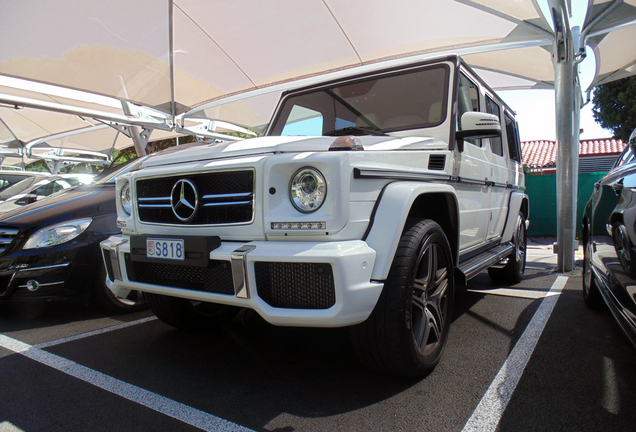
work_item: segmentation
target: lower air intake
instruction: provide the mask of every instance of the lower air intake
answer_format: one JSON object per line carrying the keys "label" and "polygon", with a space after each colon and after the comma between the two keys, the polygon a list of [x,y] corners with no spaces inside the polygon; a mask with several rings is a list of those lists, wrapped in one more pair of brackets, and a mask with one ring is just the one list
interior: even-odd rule
{"label": "lower air intake", "polygon": [[332,268],[330,264],[318,263],[290,263],[268,262],[255,262],[256,286],[259,297],[272,307],[294,309],[327,309],[335,305],[335,289]]}
{"label": "lower air intake", "polygon": [[212,293],[234,295],[234,287],[230,262],[213,260],[209,262],[208,267],[200,267],[158,263],[138,262],[132,261],[129,254],[125,254],[126,270],[130,281],[192,290]]}

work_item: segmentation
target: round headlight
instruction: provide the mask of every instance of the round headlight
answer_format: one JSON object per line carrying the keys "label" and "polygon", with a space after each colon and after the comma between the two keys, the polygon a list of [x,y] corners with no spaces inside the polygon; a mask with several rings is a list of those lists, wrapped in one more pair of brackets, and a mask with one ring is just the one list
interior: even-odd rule
{"label": "round headlight", "polygon": [[122,188],[120,192],[120,201],[123,209],[126,214],[129,215],[131,214],[132,202],[131,196],[130,183],[127,182]]}
{"label": "round headlight", "polygon": [[290,198],[295,207],[300,211],[306,213],[312,212],[318,210],[324,202],[327,192],[327,185],[323,175],[316,169],[310,167],[306,167],[297,171],[292,178],[290,185]]}

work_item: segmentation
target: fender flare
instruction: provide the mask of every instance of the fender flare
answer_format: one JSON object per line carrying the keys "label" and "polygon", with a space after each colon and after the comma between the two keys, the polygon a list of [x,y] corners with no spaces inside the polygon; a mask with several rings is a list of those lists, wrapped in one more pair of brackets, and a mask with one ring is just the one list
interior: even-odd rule
{"label": "fender flare", "polygon": [[516,226],[517,216],[524,206],[524,202],[525,200],[526,214],[526,221],[529,221],[529,203],[528,196],[521,192],[512,192],[510,197],[508,209],[508,213],[505,227],[502,234],[501,243],[512,240]]}
{"label": "fender flare", "polygon": [[[452,196],[455,201],[455,210],[459,210],[455,190],[452,186],[444,184],[436,184],[417,182],[395,182],[386,186],[380,197],[373,216],[370,228],[366,236],[366,243],[376,251],[376,258],[371,278],[375,280],[383,280],[387,278],[391,266],[410,211],[414,203],[420,196],[435,193],[439,193]],[[452,250],[457,252],[457,245],[451,245]],[[460,220],[458,214],[456,220]]]}

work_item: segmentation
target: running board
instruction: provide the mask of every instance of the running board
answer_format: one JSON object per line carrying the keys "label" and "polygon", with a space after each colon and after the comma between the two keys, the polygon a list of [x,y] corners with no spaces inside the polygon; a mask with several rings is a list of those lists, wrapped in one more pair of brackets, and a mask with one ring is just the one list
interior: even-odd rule
{"label": "running board", "polygon": [[511,243],[507,243],[493,248],[479,254],[459,264],[456,270],[456,283],[464,285],[468,282],[467,281],[489,267],[490,267],[508,257],[514,250],[514,245]]}

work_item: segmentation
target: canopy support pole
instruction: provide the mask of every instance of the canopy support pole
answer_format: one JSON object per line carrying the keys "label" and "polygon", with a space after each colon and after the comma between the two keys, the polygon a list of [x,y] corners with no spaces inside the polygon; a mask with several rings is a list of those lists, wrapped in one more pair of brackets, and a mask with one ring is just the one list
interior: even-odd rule
{"label": "canopy support pole", "polygon": [[575,53],[578,49],[578,31],[574,35],[570,27],[567,0],[549,0],[555,31],[554,58],[555,78],[556,128],[557,152],[557,171],[556,175],[557,185],[557,272],[571,272],[574,268],[574,255],[576,236],[576,217],[578,184],[579,132],[580,100],[581,98],[577,75],[577,65]]}
{"label": "canopy support pole", "polygon": [[131,131],[131,136],[137,156],[141,157],[146,155],[146,147],[148,142],[148,138],[143,138],[139,132],[138,128],[135,126],[129,126],[129,130]]}

